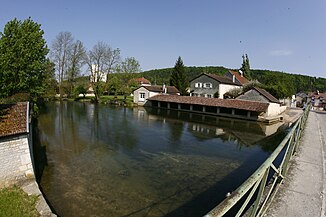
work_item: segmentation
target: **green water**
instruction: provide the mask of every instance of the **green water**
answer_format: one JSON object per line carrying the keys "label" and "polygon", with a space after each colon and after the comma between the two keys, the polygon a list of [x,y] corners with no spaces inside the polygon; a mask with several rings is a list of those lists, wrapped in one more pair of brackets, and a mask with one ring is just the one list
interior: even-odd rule
{"label": "green water", "polygon": [[48,103],[46,109],[42,110],[34,129],[34,147],[36,154],[38,180],[47,199],[56,213],[62,217],[77,216],[200,216],[206,213],[225,197],[226,193],[235,189],[245,178],[249,176],[270,153],[284,134],[279,132],[273,135],[266,135],[265,127],[253,122],[217,118],[163,110],[146,110],[142,108],[121,108],[83,103],[57,103]]}

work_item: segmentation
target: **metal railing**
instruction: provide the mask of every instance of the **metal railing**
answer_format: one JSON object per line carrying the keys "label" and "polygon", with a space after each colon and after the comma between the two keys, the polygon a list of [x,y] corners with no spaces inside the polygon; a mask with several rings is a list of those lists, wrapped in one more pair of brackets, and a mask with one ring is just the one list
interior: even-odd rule
{"label": "metal railing", "polygon": [[291,129],[290,131],[274,151],[258,169],[241,185],[224,200],[207,214],[204,217],[217,217],[225,215],[233,208],[234,216],[263,216],[277,192],[288,170],[289,162],[295,151],[309,113],[310,107],[307,108]]}

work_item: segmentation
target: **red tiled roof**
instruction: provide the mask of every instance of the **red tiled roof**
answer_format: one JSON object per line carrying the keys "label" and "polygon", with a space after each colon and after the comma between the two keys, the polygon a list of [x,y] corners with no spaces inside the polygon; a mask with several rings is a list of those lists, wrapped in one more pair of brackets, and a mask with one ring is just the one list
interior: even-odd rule
{"label": "red tiled roof", "polygon": [[230,70],[229,71],[230,73],[235,76],[238,81],[243,85],[249,83],[249,80],[243,76],[241,76],[238,72]]}
{"label": "red tiled roof", "polygon": [[154,101],[171,102],[185,104],[203,105],[208,106],[212,106],[228,108],[233,108],[259,112],[265,112],[267,109],[269,105],[268,103],[249,101],[243,100],[227,99],[229,100],[224,99],[214,98],[196,97],[188,96],[166,95],[155,95],[147,100]]}
{"label": "red tiled roof", "polygon": [[279,103],[281,102],[272,95],[264,89],[259,88],[257,87],[253,87],[253,89],[254,89],[266,98],[271,102],[278,103]]}
{"label": "red tiled roof", "polygon": [[139,78],[135,78],[131,80],[134,80],[140,84],[150,84],[150,81],[143,77]]}
{"label": "red tiled roof", "polygon": [[0,104],[0,137],[1,137],[25,133],[27,132],[27,102],[21,102],[23,103],[11,104]]}
{"label": "red tiled roof", "polygon": [[[153,85],[151,86],[141,86],[144,88],[148,90],[148,91],[155,92],[163,93],[163,86],[159,85]],[[167,90],[167,93],[170,94],[176,94],[180,93],[178,89],[176,87],[172,86],[166,86]]]}
{"label": "red tiled roof", "polygon": [[326,99],[326,93],[310,93],[310,97],[314,97],[315,99],[319,99],[321,97],[324,99]]}

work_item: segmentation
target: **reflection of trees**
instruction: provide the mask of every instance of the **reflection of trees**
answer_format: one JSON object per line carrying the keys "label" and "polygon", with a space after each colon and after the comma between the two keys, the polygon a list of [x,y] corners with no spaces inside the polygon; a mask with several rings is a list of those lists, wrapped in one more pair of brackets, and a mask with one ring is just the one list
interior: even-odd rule
{"label": "reflection of trees", "polygon": [[182,122],[169,122],[168,127],[169,125],[170,131],[170,139],[174,145],[176,145],[180,144],[180,140],[183,134],[184,123]]}

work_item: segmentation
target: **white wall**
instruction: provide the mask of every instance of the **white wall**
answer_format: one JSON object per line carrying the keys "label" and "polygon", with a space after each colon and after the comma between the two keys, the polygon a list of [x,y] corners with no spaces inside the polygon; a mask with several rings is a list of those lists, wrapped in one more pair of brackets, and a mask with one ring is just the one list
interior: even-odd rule
{"label": "white wall", "polygon": [[[133,96],[133,102],[139,105],[144,105],[147,101],[147,99],[156,95],[161,94],[156,92],[151,92],[146,89],[147,88],[141,87],[139,88],[138,89],[134,91]],[[143,101],[139,101],[139,97],[140,93],[145,93],[145,100]]]}
{"label": "white wall", "polygon": [[266,114],[263,116],[268,117],[276,116],[281,114],[286,110],[286,106],[281,106],[280,104],[276,103],[269,103],[269,104]]}

